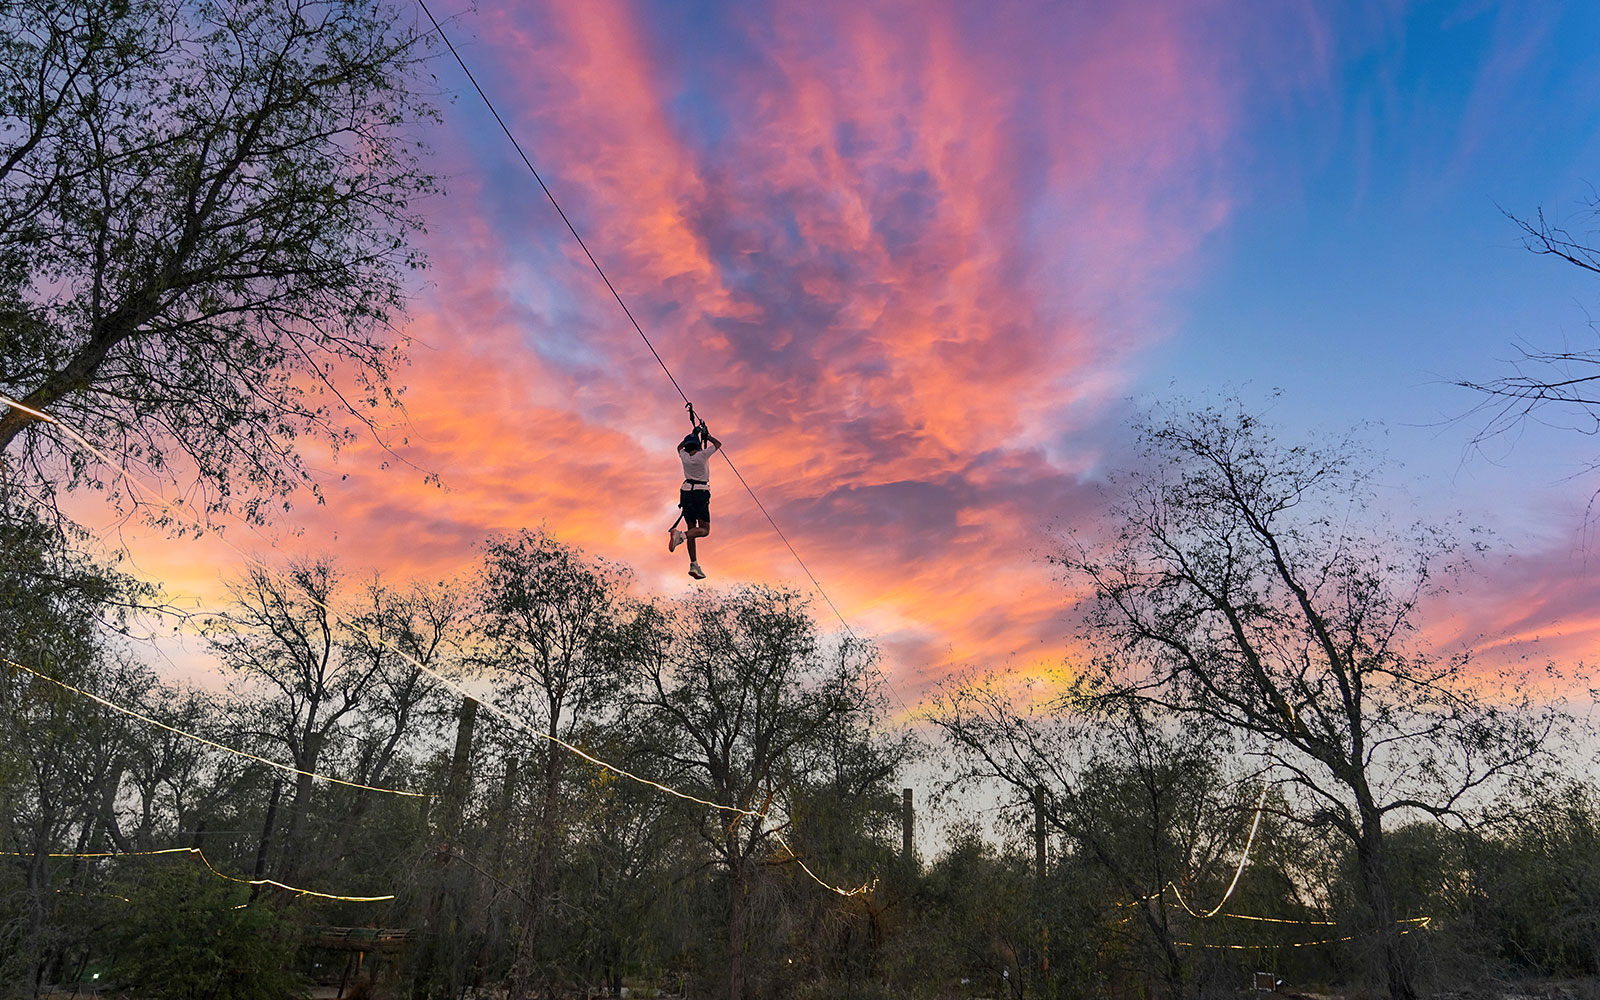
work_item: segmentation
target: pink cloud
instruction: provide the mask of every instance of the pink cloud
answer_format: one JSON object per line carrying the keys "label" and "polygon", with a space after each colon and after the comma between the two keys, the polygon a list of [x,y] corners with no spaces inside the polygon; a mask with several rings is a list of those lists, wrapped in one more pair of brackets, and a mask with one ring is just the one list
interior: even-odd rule
{"label": "pink cloud", "polygon": [[1458,591],[1430,605],[1427,637],[1445,651],[1470,650],[1476,670],[1487,673],[1501,668],[1535,666],[1552,661],[1565,670],[1600,662],[1600,575],[1600,566],[1575,537],[1567,544],[1556,543],[1491,559],[1480,571],[1463,579]]}
{"label": "pink cloud", "polygon": [[[1015,663],[1021,670],[1060,660],[1066,644],[1062,591],[1038,556],[1052,518],[1093,507],[1084,480],[1103,457],[1083,442],[1164,328],[1165,297],[1200,268],[1197,253],[1233,203],[1227,159],[1239,97],[1219,28],[1161,5],[1121,4],[1043,18],[975,18],[967,4],[874,7],[835,2],[743,13],[728,25],[728,60],[686,68],[666,27],[645,23],[637,8],[598,4],[499,7],[474,19],[470,58],[659,351],[730,448],[732,457],[858,632],[883,635],[894,675],[914,690],[952,662]],[[468,567],[483,536],[539,522],[591,552],[633,564],[647,589],[685,588],[681,556],[667,556],[662,530],[672,518],[681,405],[647,351],[507,146],[460,134],[442,146],[452,194],[431,208],[434,271],[408,329],[417,341],[405,397],[410,426],[395,429],[394,456],[363,440],[328,467],[327,506],[297,512],[302,545],[396,575],[447,575]],[[706,564],[716,582],[805,579],[725,465],[719,466]],[[482,116],[449,107],[454,130]],[[440,490],[404,463],[441,475]]]}

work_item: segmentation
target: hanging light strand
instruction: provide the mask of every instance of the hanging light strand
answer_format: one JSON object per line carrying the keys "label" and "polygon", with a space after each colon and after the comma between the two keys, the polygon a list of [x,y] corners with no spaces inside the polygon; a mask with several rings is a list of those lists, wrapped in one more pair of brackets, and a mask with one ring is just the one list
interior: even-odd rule
{"label": "hanging light strand", "polygon": [[[182,847],[128,852],[54,852],[43,855],[50,858],[102,859],[132,857],[147,857],[186,854],[194,855],[210,873],[220,878],[237,883],[259,887],[264,886],[273,887],[297,895],[314,897],[336,901],[361,902],[376,902],[392,900],[397,897],[393,894],[366,896],[335,894],[303,888],[271,879],[248,879],[228,874],[216,868],[199,847]],[[0,856],[21,857],[31,857],[35,855],[16,852],[0,852]]]}

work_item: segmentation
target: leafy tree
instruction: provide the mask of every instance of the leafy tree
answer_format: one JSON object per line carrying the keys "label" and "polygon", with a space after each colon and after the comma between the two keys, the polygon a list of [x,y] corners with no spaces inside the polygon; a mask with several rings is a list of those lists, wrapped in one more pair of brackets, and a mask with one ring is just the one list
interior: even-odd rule
{"label": "leafy tree", "polygon": [[248,888],[219,878],[197,862],[157,861],[138,878],[116,884],[127,901],[112,926],[114,954],[109,977],[131,995],[161,1000],[276,1000],[298,994],[305,984],[293,970],[293,959],[299,944],[298,929],[277,908],[252,901]]}
{"label": "leafy tree", "polygon": [[318,772],[327,753],[354,730],[365,699],[369,699],[389,663],[384,648],[356,636],[342,615],[339,572],[328,561],[294,562],[281,574],[256,566],[232,586],[234,601],[229,613],[206,622],[207,641],[220,660],[242,683],[262,688],[269,697],[241,700],[240,709],[251,716],[248,724],[260,740],[282,753],[302,773],[296,776],[285,853],[291,873],[306,861],[306,830],[314,782],[307,772]]}
{"label": "leafy tree", "polygon": [[[625,974],[659,974],[663,957],[671,947],[672,896],[700,865],[687,846],[679,811],[667,795],[607,772],[590,772],[590,781],[574,789],[576,802],[570,828],[571,844],[561,897],[568,913],[562,923],[569,932],[560,949],[573,959],[579,981],[605,983],[620,998]],[[647,769],[650,762],[624,739],[613,736],[597,748],[606,759]]]}
{"label": "leafy tree", "polygon": [[[799,842],[794,803],[835,767],[861,770],[839,778],[856,796],[883,785],[893,772],[894,751],[874,746],[873,725],[885,706],[872,671],[872,652],[851,640],[832,647],[823,643],[800,595],[787,591],[751,586],[727,594],[694,599],[671,609],[648,609],[641,619],[643,691],[640,704],[657,720],[651,731],[662,741],[656,752],[663,770],[698,797],[743,811],[699,810],[698,834],[725,880],[726,994],[730,1000],[743,1000],[751,970],[747,958],[759,942],[752,936],[753,903],[773,887],[766,869],[782,865],[802,879],[801,858],[783,847],[783,841]],[[827,870],[825,875],[836,883],[861,884],[869,873],[858,869]],[[856,749],[841,753],[834,742],[842,737]]]}
{"label": "leafy tree", "polygon": [[619,643],[630,575],[624,566],[589,558],[543,531],[527,531],[489,542],[476,590],[477,620],[484,637],[478,663],[496,670],[496,700],[504,709],[531,720],[549,739],[533,750],[542,765],[536,801],[536,830],[527,882],[526,906],[513,981],[513,1000],[533,985],[544,947],[565,817],[562,789],[570,753],[553,742],[581,740],[607,705],[615,704],[625,681]]}
{"label": "leafy tree", "polygon": [[[416,123],[429,117],[417,72],[423,53],[413,19],[383,0],[116,0],[16,0],[0,10],[0,392],[74,423],[107,449],[169,477],[193,476],[211,510],[234,508],[259,521],[271,500],[309,480],[296,448],[302,434],[335,444],[351,436],[340,415],[364,418],[395,395],[390,378],[403,356],[388,322],[403,303],[402,276],[421,261],[406,241],[421,225],[410,204],[434,185],[417,167]],[[68,485],[94,479],[81,452],[68,448],[63,467],[43,426],[22,409],[0,411],[0,454],[53,482],[65,466]]]}
{"label": "leafy tree", "polygon": [[1460,547],[1439,529],[1422,526],[1399,536],[1365,524],[1366,482],[1350,449],[1281,445],[1250,415],[1212,409],[1143,428],[1144,465],[1129,475],[1123,497],[1108,513],[1116,532],[1108,542],[1070,544],[1058,558],[1071,580],[1090,589],[1085,634],[1098,656],[1082,684],[1085,696],[1151,706],[1226,727],[1304,801],[1304,819],[1341,834],[1355,854],[1389,992],[1399,1000],[1416,997],[1412,965],[1398,921],[1385,833],[1398,816],[1456,819],[1545,758],[1546,738],[1557,723],[1554,712],[1536,707],[1531,689],[1505,688],[1498,703],[1477,698],[1463,655],[1440,660],[1413,642],[1421,602],[1447,579]]}
{"label": "leafy tree", "polygon": [[130,663],[110,641],[107,627],[124,624],[128,607],[147,596],[147,589],[78,552],[61,528],[14,504],[14,495],[0,487],[0,660],[0,774],[0,812],[6,864],[14,874],[0,903],[0,981],[33,986],[64,959],[67,946],[82,942],[86,926],[66,927],[56,917],[62,889],[83,890],[62,883],[85,872],[48,856],[63,849],[106,849],[109,828],[115,830],[115,800],[126,766],[126,719],[30,674],[23,667],[117,700],[134,702],[152,685],[150,673]]}
{"label": "leafy tree", "polygon": [[912,986],[913,995],[943,996],[966,984],[957,995],[1002,996],[1003,992],[1023,989],[1023,957],[1037,937],[1032,911],[1032,859],[1013,844],[998,845],[974,826],[964,825],[953,829],[949,845],[934,858],[915,888],[891,948],[894,958],[893,979]]}
{"label": "leafy tree", "polygon": [[1526,798],[1514,820],[1489,835],[1461,837],[1450,852],[1441,851],[1443,877],[1436,880],[1432,903],[1435,922],[1454,944],[1451,956],[1465,958],[1460,967],[1485,974],[1578,977],[1600,975],[1600,798],[1593,783],[1585,780],[1547,789]]}
{"label": "leafy tree", "polygon": [[[376,577],[367,582],[361,603],[347,608],[346,654],[356,661],[378,665],[347,728],[350,773],[355,781],[372,786],[405,785],[416,779],[409,771],[417,757],[442,748],[445,734],[438,722],[448,716],[452,700],[430,672],[459,673],[463,632],[467,622],[467,604],[459,588],[446,582],[392,589]],[[342,859],[351,843],[371,821],[374,807],[389,796],[365,790],[354,790],[354,801],[326,855]]]}

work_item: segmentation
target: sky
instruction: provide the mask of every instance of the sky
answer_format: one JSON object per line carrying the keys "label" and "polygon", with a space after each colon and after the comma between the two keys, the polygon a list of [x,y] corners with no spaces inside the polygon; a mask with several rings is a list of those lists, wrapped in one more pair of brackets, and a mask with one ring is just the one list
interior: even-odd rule
{"label": "sky", "polygon": [[[1450,380],[1501,375],[1517,344],[1586,345],[1600,281],[1523,249],[1511,215],[1540,212],[1581,232],[1600,171],[1600,8],[1584,3],[909,3],[479,2],[445,27],[669,368],[853,631],[877,639],[895,690],[912,702],[952,672],[971,667],[1031,673],[1060,665],[1071,649],[1070,596],[1045,560],[1058,533],[1099,516],[1106,473],[1127,464],[1131,417],[1151,404],[1237,395],[1293,438],[1358,427],[1393,464],[1382,483],[1397,507],[1490,527],[1495,543],[1479,572],[1434,609],[1433,639],[1504,659],[1593,658],[1600,649],[1600,566],[1586,519],[1594,438],[1542,426],[1474,448],[1476,399]],[[725,463],[713,465],[713,535],[702,544],[703,585],[665,545],[680,473],[672,446],[689,426],[677,393],[455,64],[434,62],[444,123],[427,136],[447,192],[424,205],[430,261],[405,323],[413,359],[391,453],[365,441],[315,461],[328,499],[279,520],[273,557],[330,554],[351,572],[442,579],[470,571],[489,535],[541,526],[592,555],[630,564],[644,593],[756,582],[809,587],[805,574]],[[214,541],[132,540],[132,564],[178,599],[215,603],[240,560]]]}

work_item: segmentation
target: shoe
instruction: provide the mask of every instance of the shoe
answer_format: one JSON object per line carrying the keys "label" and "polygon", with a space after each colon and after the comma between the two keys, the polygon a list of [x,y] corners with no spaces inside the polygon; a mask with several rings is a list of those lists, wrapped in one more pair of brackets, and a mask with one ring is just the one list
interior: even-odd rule
{"label": "shoe", "polygon": [[697,562],[691,562],[688,570],[688,574],[695,579],[705,579],[706,575]]}
{"label": "shoe", "polygon": [[678,529],[669,529],[669,553],[674,551],[680,545],[684,543],[686,537],[683,531]]}

